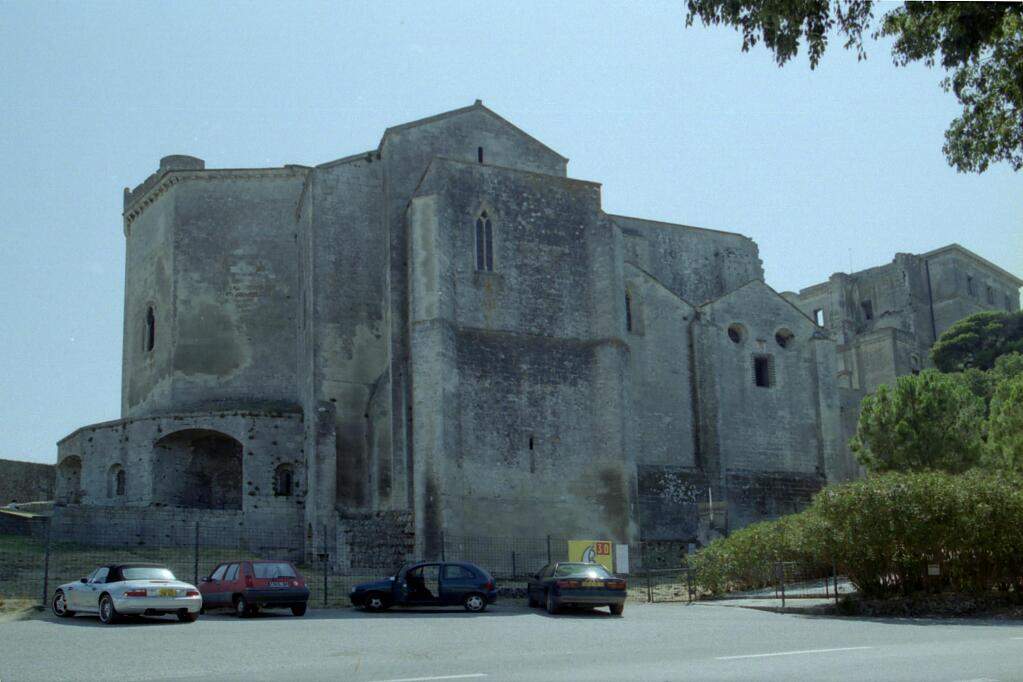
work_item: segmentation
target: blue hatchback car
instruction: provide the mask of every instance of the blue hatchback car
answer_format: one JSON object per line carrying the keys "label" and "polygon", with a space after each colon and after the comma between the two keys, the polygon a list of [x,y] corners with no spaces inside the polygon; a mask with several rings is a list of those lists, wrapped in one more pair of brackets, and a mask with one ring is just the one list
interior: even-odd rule
{"label": "blue hatchback car", "polygon": [[468,612],[481,612],[496,601],[497,595],[494,579],[487,571],[469,562],[455,561],[451,562],[417,562],[404,565],[392,576],[378,581],[356,585],[349,594],[352,605],[371,611],[382,611],[394,606],[443,606],[462,605]]}

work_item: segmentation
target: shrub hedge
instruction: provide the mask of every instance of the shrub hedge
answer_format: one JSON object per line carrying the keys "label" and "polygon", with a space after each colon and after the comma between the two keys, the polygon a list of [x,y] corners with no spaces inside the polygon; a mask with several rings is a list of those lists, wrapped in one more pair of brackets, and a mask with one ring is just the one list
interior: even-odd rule
{"label": "shrub hedge", "polygon": [[[827,487],[816,495],[807,511],[776,520],[752,525],[711,543],[690,559],[700,584],[712,592],[751,589],[772,584],[771,562],[797,561],[829,569],[832,563],[866,596],[876,597],[938,589],[970,593],[994,589],[1023,592],[1023,482],[1019,478],[991,472],[973,471],[960,475],[935,472],[879,474],[860,481]],[[939,564],[941,576],[928,576],[928,565]]]}

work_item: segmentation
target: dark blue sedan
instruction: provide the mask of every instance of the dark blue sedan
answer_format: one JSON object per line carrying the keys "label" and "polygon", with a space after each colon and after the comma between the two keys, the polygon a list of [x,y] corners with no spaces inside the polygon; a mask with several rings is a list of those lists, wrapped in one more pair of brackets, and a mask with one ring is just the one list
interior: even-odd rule
{"label": "dark blue sedan", "polygon": [[398,570],[395,575],[378,581],[356,585],[349,594],[352,604],[370,611],[382,611],[394,606],[443,606],[462,605],[468,612],[481,612],[496,601],[497,593],[493,577],[485,570],[471,563],[457,561],[453,562],[422,562],[407,564]]}

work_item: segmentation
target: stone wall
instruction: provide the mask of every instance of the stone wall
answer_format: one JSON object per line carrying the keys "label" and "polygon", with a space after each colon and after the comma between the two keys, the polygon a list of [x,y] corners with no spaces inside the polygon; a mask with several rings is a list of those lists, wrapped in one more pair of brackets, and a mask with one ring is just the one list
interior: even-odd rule
{"label": "stone wall", "polygon": [[0,506],[15,502],[23,502],[52,500],[54,495],[55,475],[55,466],[51,464],[44,464],[12,460],[0,459]]}

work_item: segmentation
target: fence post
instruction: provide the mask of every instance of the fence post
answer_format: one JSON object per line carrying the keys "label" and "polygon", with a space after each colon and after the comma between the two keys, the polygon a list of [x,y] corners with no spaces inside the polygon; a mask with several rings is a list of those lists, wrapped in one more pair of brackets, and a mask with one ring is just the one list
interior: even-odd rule
{"label": "fence post", "polygon": [[551,536],[547,534],[547,563],[550,564],[552,560],[551,543]]}
{"label": "fence post", "polygon": [[782,606],[783,610],[785,607],[785,584],[784,565],[780,560],[777,564],[777,574],[780,587]]}
{"label": "fence post", "polygon": [[832,566],[833,588],[836,606],[838,603],[839,599],[837,579],[837,567],[835,562],[833,559]]}
{"label": "fence post", "polygon": [[693,569],[691,567],[687,567],[686,572],[687,590],[689,603],[693,601],[694,593],[694,584],[692,572]]}
{"label": "fence post", "polygon": [[198,585],[199,583],[198,573],[199,563],[200,535],[200,522],[197,520],[195,524],[194,551],[193,580],[193,585]]}
{"label": "fence post", "polygon": [[40,609],[45,609],[47,604],[49,588],[48,586],[49,564],[51,549],[51,527],[52,517],[46,519],[46,530],[44,556],[43,579],[42,597]]}
{"label": "fence post", "polygon": [[445,552],[445,539],[443,529],[440,532],[440,555],[441,561],[446,561]]}
{"label": "fence post", "polygon": [[323,606],[326,608],[328,604],[328,583],[329,561],[329,557],[327,549],[327,529],[324,525],[323,532],[323,585]]}
{"label": "fence post", "polygon": [[652,591],[651,576],[649,569],[648,568],[646,575],[647,589],[648,599],[648,603],[653,603]]}
{"label": "fence post", "polygon": [[516,553],[514,550],[511,552],[512,572],[512,578],[517,577],[516,562]]}

